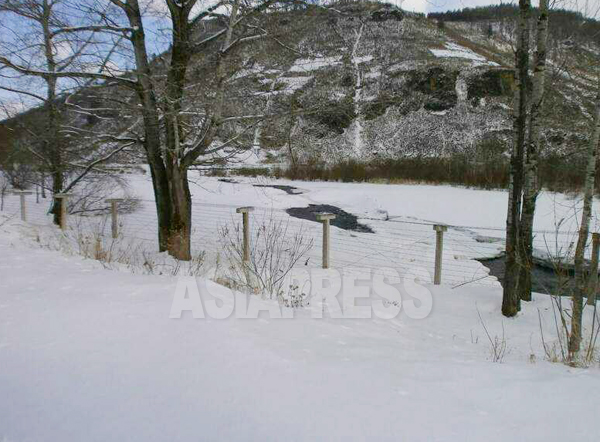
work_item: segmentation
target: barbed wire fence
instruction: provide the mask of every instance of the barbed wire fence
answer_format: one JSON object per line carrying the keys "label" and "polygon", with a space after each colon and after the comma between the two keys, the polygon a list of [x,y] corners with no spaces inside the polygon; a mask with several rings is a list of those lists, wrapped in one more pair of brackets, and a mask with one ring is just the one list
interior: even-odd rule
{"label": "barbed wire fence", "polygon": [[[329,249],[331,268],[346,271],[359,268],[375,270],[394,269],[389,275],[390,283],[401,282],[394,279],[419,270],[418,274],[428,273],[432,282],[435,278],[437,253],[441,266],[440,283],[449,286],[479,285],[498,286],[498,280],[480,260],[500,258],[504,252],[503,229],[497,227],[446,225],[447,231],[442,233],[443,245],[440,250],[438,233],[434,230],[436,223],[402,219],[398,216],[386,216],[381,218],[359,217],[358,221],[368,226],[374,232],[358,231],[331,225]],[[311,245],[297,265],[307,268],[321,268],[323,249],[323,224],[314,220],[293,217],[286,210],[266,207],[254,207],[249,216],[248,241],[254,241],[262,235],[268,234],[265,225],[276,221],[283,229],[283,238],[292,241],[300,235],[310,240]],[[194,201],[192,207],[192,254],[210,253],[219,254],[223,247],[223,232],[239,231],[242,219],[235,205],[206,203]],[[157,219],[153,200],[137,200],[139,207],[130,213],[118,213],[118,235],[136,246],[136,253],[148,254],[157,252]],[[14,194],[5,196],[3,213],[15,219],[24,218],[31,225],[59,231],[54,227],[48,210],[52,200],[46,199],[37,203],[31,198]],[[67,230],[93,235],[107,240],[113,237],[110,205],[107,201],[105,213],[67,215]],[[539,255],[564,257],[570,252],[576,239],[577,232],[537,230],[534,239],[534,247]],[[25,210],[22,209],[21,201],[25,201]]]}

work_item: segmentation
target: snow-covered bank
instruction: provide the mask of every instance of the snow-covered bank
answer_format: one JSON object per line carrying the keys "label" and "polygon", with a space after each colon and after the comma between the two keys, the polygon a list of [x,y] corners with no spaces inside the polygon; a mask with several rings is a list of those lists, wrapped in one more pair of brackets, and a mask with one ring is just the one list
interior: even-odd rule
{"label": "snow-covered bank", "polygon": [[[205,440],[459,440],[596,441],[598,432],[588,413],[595,408],[600,390],[600,373],[597,368],[575,369],[543,361],[537,310],[541,311],[549,343],[554,339],[550,298],[539,296],[516,319],[506,320],[499,313],[501,290],[488,287],[429,287],[433,295],[433,310],[425,320],[411,320],[402,314],[394,320],[360,319],[312,319],[300,309],[292,320],[251,319],[168,319],[177,279],[166,277],[133,275],[105,270],[96,262],[26,246],[15,222],[0,226],[0,441]],[[490,362],[490,347],[477,314],[478,308],[492,336],[501,335],[503,325],[509,350],[502,364]],[[212,293],[228,290],[207,281]]]}

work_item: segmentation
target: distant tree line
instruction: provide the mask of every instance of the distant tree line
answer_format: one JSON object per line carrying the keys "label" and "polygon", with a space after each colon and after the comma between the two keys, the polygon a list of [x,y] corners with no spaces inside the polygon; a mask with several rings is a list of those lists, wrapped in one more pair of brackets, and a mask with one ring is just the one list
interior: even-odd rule
{"label": "distant tree line", "polygon": [[[549,12],[549,20],[551,31],[551,35],[556,39],[572,39],[578,42],[591,42],[600,43],[600,22],[594,19],[585,17],[582,13],[563,9],[554,9]],[[457,21],[468,22],[495,21],[508,20],[517,20],[520,11],[516,5],[508,4],[501,4],[442,12],[429,13],[427,17],[446,22],[453,22]],[[538,8],[532,8],[533,15],[537,16]]]}

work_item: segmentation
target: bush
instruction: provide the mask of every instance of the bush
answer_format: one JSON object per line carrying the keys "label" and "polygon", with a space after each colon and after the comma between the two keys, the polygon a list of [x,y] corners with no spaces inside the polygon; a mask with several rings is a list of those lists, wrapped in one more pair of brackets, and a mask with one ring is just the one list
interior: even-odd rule
{"label": "bush", "polygon": [[292,179],[355,182],[376,181],[385,180],[389,182],[405,181],[410,182],[426,182],[440,184],[455,184],[488,189],[505,188],[508,183],[508,165],[499,161],[487,162],[474,162],[462,156],[452,158],[409,158],[381,160],[367,163],[354,160],[348,160],[329,166],[312,163],[299,165],[295,167],[276,171],[274,176]]}
{"label": "bush", "polygon": [[[508,187],[509,173],[508,159],[504,154],[505,146],[496,139],[483,140],[472,155],[457,155],[447,158],[416,157],[412,158],[385,159],[368,162],[349,160],[329,165],[317,159],[285,168],[243,168],[232,170],[233,174],[253,177],[262,176],[295,180],[357,182],[377,181],[396,182],[417,182],[459,185],[484,189],[502,189]],[[540,159],[539,176],[541,186],[548,190],[559,192],[576,192],[582,188],[585,165],[580,158],[565,158],[554,155]],[[597,191],[600,195],[600,171],[596,179]]]}
{"label": "bush", "polygon": [[250,261],[244,261],[243,237],[242,228],[238,222],[233,226],[224,225],[219,228],[220,238],[228,265],[222,278],[229,286],[242,289],[251,294],[258,294],[273,299],[277,299],[284,305],[290,307],[301,307],[304,303],[304,295],[298,287],[286,286],[288,276],[292,270],[310,250],[313,245],[313,240],[308,236],[303,228],[296,229],[289,224],[289,219],[279,219],[272,212],[259,220],[256,229],[252,230],[250,241]]}
{"label": "bush", "polygon": [[263,177],[267,177],[271,176],[271,171],[269,168],[251,167],[240,167],[242,168],[232,169],[230,174],[234,175],[254,177],[262,176]]}
{"label": "bush", "polygon": [[351,98],[347,98],[341,101],[325,103],[315,114],[315,118],[322,124],[326,126],[333,131],[342,134],[345,129],[349,127],[356,116],[352,99]]}

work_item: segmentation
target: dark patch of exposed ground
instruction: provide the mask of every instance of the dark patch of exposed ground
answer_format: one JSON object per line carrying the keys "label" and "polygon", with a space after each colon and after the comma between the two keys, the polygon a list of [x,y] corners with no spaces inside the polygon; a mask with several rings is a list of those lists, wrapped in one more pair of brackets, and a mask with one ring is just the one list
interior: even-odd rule
{"label": "dark patch of exposed ground", "polygon": [[336,218],[331,221],[331,225],[335,226],[342,229],[364,233],[374,233],[374,231],[368,226],[358,222],[358,218],[354,215],[334,206],[325,204],[311,204],[307,207],[290,208],[285,211],[291,216],[298,218],[318,222],[315,216],[319,213],[332,213],[336,215]]}
{"label": "dark patch of exposed ground", "polygon": [[[253,184],[253,187],[262,188],[272,188],[283,191],[291,195],[297,195],[305,193],[296,187],[287,185],[279,185],[257,184]],[[220,178],[218,181],[220,182],[234,184],[243,184],[238,181],[234,179],[228,178]]]}
{"label": "dark patch of exposed ground", "polygon": [[272,188],[284,191],[288,194],[293,195],[297,195],[302,194],[305,192],[293,186],[285,185],[271,185],[255,184],[252,186],[260,188]]}
{"label": "dark patch of exposed ground", "polygon": [[[566,270],[559,275],[548,263],[535,262],[532,273],[532,288],[534,292],[555,295],[567,296],[571,295],[571,288],[573,287],[574,277],[572,270]],[[498,278],[501,284],[504,284],[505,267],[506,256],[477,260],[490,270],[490,274]]]}

